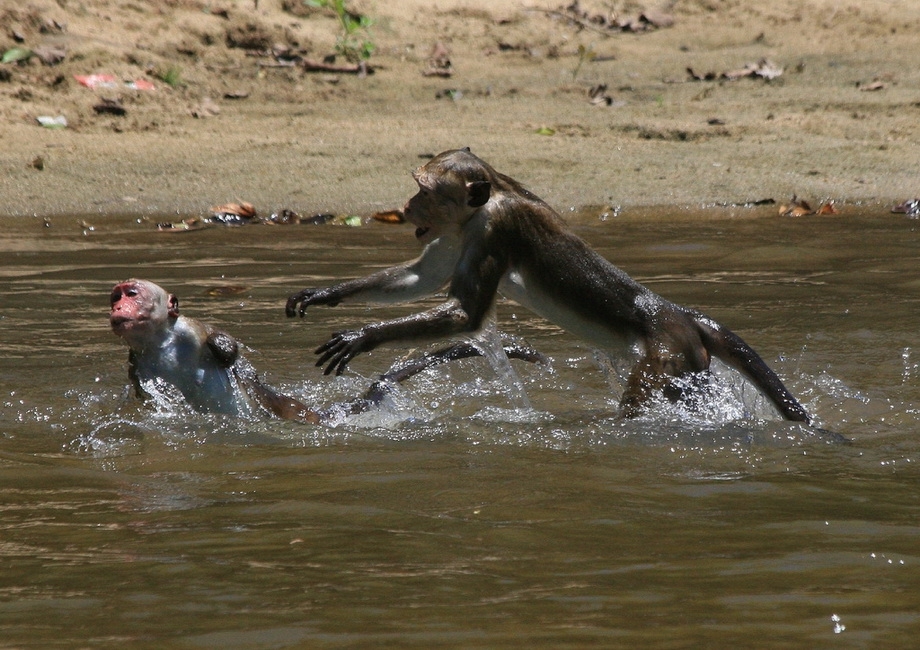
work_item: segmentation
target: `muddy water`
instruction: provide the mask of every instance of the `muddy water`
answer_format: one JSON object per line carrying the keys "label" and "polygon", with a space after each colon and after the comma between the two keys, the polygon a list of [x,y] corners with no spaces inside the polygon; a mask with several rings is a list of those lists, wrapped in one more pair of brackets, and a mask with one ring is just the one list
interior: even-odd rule
{"label": "muddy water", "polygon": [[268,382],[321,405],[356,395],[406,348],[387,348],[355,360],[347,377],[328,381],[312,365],[312,349],[334,329],[408,311],[404,308],[313,308],[302,322],[283,317],[286,294],[402,260],[415,250],[408,227],[248,227],[167,236],[129,218],[96,218],[85,232],[74,218],[8,220],[0,233],[0,642],[3,647],[523,647],[910,647],[920,626],[920,342],[917,222],[880,211],[852,209],[843,217],[785,220],[766,208],[579,218],[579,231],[617,264],[673,300],[698,307],[739,332],[762,353],[824,426],[850,437],[851,444],[829,444],[808,428],[779,422],[729,374],[714,390],[709,408],[694,414],[663,406],[638,422],[623,423],[609,416],[616,403],[608,365],[575,340],[509,303],[499,306],[500,329],[526,339],[553,358],[550,370],[513,362],[532,409],[527,412],[483,360],[468,360],[415,377],[378,413],[333,428],[202,416],[174,404],[140,408],[127,392],[126,350],[106,327],[107,294],[116,281],[131,276],[150,278],[179,294],[184,313],[210,321],[241,339]]}

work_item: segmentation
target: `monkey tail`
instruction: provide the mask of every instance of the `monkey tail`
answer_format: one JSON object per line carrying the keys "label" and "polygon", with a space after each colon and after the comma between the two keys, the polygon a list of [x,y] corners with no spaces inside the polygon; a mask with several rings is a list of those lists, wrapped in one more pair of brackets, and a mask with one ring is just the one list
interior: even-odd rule
{"label": "monkey tail", "polygon": [[803,406],[788,390],[777,375],[747,343],[733,332],[706,317],[699,314],[693,315],[705,347],[709,352],[746,376],[775,406],[787,420],[811,424],[811,418]]}

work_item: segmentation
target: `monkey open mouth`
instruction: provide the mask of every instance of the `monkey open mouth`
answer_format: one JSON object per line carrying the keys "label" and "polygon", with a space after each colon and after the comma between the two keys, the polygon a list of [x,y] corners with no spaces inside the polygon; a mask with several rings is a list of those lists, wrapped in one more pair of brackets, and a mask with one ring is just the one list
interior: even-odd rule
{"label": "monkey open mouth", "polygon": [[416,238],[421,239],[430,229],[431,228],[419,227],[415,230],[415,234]]}

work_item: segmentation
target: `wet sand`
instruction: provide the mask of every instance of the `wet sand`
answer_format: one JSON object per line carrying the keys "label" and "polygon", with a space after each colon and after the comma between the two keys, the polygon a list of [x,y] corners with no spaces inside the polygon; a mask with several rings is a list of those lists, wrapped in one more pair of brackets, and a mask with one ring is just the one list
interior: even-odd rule
{"label": "wet sand", "polygon": [[[692,0],[666,8],[674,23],[636,33],[566,20],[563,3],[501,0],[353,2],[348,6],[372,18],[372,75],[308,71],[269,54],[269,49],[318,60],[334,50],[338,27],[334,17],[278,1],[127,3],[99,0],[70,3],[37,0],[23,8],[0,10],[0,47],[65,47],[63,62],[47,66],[37,59],[0,65],[0,215],[196,215],[226,201],[249,200],[263,215],[286,208],[305,214],[322,212],[366,214],[399,206],[415,191],[409,172],[430,154],[465,145],[563,211],[573,206],[692,206],[787,200],[795,194],[816,204],[832,199],[845,215],[847,204],[890,206],[920,195],[920,69],[916,64],[920,6],[907,0],[753,2]],[[783,71],[773,79],[751,76],[730,80],[722,75],[765,59]],[[437,42],[447,49],[452,76],[424,75]],[[88,89],[73,75],[113,74],[115,87]],[[68,127],[54,130],[38,126],[37,116],[66,117]],[[124,116],[94,109],[105,100],[123,108]],[[155,90],[133,90],[124,81],[152,80]],[[606,101],[591,103],[589,89],[604,84]],[[602,13],[604,3],[581,2],[589,17]],[[636,18],[642,8],[636,5],[618,18]]]}

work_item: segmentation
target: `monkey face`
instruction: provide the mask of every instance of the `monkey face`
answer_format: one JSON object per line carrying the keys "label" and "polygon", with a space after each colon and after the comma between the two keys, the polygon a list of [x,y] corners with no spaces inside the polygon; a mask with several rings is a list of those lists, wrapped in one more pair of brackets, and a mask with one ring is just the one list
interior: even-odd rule
{"label": "monkey face", "polygon": [[[464,153],[468,158],[473,156],[467,152],[457,151],[440,155],[416,171],[413,176],[419,188],[418,193],[409,200],[404,209],[405,218],[417,226],[416,237],[425,244],[449,232],[459,230],[489,199],[492,185],[486,180],[470,178],[468,166],[457,166],[454,156]],[[482,170],[473,176],[482,176]]]}
{"label": "monkey face", "polygon": [[416,180],[419,185],[419,190],[407,203],[404,208],[405,218],[411,223],[417,226],[415,233],[418,240],[426,244],[436,239],[452,228],[457,229],[467,218],[463,211],[457,209],[463,205],[452,198],[426,186],[418,175]]}
{"label": "monkey face", "polygon": [[178,315],[178,303],[175,297],[169,294],[156,284],[140,280],[128,280],[116,285],[111,292],[110,301],[111,306],[110,317],[110,324],[114,333],[123,338],[130,344],[148,340],[152,334],[165,327],[169,317]]}

